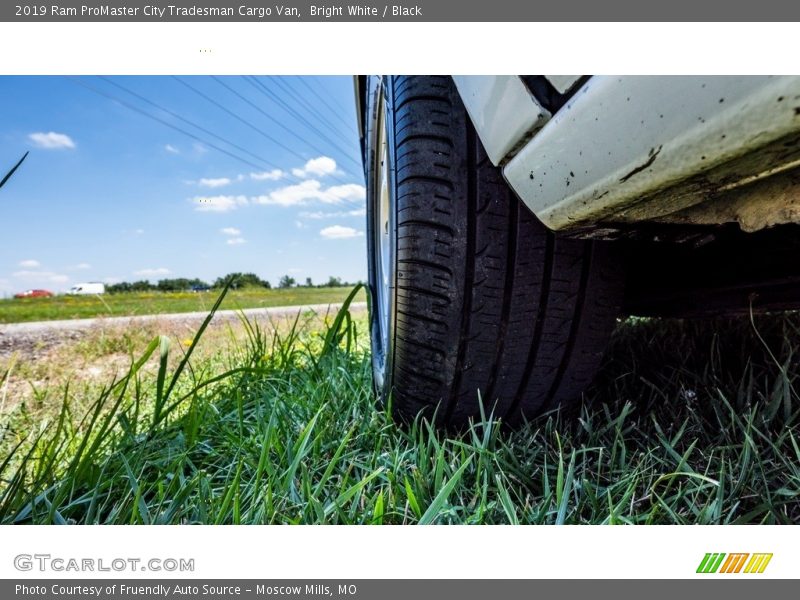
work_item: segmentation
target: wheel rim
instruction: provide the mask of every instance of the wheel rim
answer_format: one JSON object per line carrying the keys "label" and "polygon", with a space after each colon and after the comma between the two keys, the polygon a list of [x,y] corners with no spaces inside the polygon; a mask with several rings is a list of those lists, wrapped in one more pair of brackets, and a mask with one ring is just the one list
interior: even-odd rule
{"label": "wheel rim", "polygon": [[392,232],[393,226],[392,169],[388,130],[385,115],[385,102],[383,93],[379,93],[376,129],[375,162],[373,173],[373,190],[375,191],[371,229],[373,237],[374,261],[374,296],[377,334],[376,339],[380,346],[372,350],[379,359],[379,367],[376,371],[376,385],[380,388],[384,387],[391,342],[392,296],[395,273]]}

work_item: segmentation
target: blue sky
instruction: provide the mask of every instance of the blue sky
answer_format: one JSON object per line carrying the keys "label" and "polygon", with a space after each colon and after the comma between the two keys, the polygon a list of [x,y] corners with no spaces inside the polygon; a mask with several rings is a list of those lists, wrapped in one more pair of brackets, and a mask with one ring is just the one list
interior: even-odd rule
{"label": "blue sky", "polygon": [[351,281],[366,278],[364,195],[351,77],[9,77],[0,78],[0,170],[4,173],[28,150],[31,155],[0,191],[0,297],[33,287],[62,291],[77,282],[196,277],[209,280],[233,271],[252,271],[275,284],[282,274],[322,282],[332,275]]}

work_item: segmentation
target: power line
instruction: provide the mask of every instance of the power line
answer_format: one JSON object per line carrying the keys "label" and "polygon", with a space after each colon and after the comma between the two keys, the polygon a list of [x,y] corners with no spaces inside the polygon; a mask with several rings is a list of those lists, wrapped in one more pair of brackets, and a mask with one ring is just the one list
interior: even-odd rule
{"label": "power line", "polygon": [[173,112],[118,84],[105,78],[100,78],[124,90],[145,102],[165,112],[198,129],[207,133],[213,137],[262,161],[262,165],[255,163],[213,143],[187,130],[142,109],[116,96],[94,87],[75,77],[67,77],[67,79],[80,86],[125,108],[165,126],[230,157],[246,165],[259,170],[266,169],[278,170],[295,181],[302,181],[302,179],[289,172],[284,171],[273,164],[258,157],[240,146]]}
{"label": "power line", "polygon": [[330,114],[337,118],[347,129],[348,133],[356,134],[355,122],[349,121],[343,118],[339,112],[335,110],[329,102],[320,94],[315,90],[311,86],[304,77],[298,78],[299,82],[307,88],[313,95],[317,97],[330,112]]}
{"label": "power line", "polygon": [[276,95],[274,91],[266,87],[261,81],[254,77],[244,79],[263,94],[277,103],[300,122],[304,124],[318,135],[329,143],[338,150],[349,160],[360,169],[361,165],[352,158],[349,151],[343,148],[329,138],[310,122],[302,115],[296,111],[282,99]]}
{"label": "power line", "polygon": [[264,163],[268,168],[281,170],[268,160],[217,134],[169,109],[166,108],[115,81],[103,76],[98,76],[99,78],[144,102],[195,128],[232,147]]}
{"label": "power line", "polygon": [[[73,77],[68,77],[72,82],[77,84],[124,107],[163,125],[212,148],[240,162],[257,169],[264,169],[266,165],[259,165],[205,140],[194,134],[163,119],[149,113],[119,98],[93,87],[78,79]],[[274,166],[267,165],[266,168],[274,168]]]}
{"label": "power line", "polygon": [[[341,132],[332,128],[332,125],[325,119],[318,116],[315,107],[310,104],[305,97],[299,94],[284,81],[284,78],[278,78],[271,76],[267,78],[273,82],[288,94],[298,105],[305,106],[310,114],[316,116],[325,127],[329,128],[338,139],[346,144],[348,140],[342,136]],[[274,98],[283,108],[309,127],[317,131],[319,135],[324,135],[290,104],[280,98],[274,90],[270,90],[264,83],[252,75],[250,79],[257,84],[263,90],[272,94]],[[339,146],[335,146],[342,152],[357,166],[361,169],[361,163],[351,158],[349,151]],[[335,141],[327,140],[332,144],[336,145]]]}
{"label": "power line", "polygon": [[[319,89],[323,95],[327,95],[327,91],[322,84],[319,79],[316,78],[311,80]],[[348,110],[352,110],[353,106],[347,106],[337,98],[335,98],[336,103],[338,104],[343,111]]]}
{"label": "power line", "polygon": [[230,110],[222,104],[196,88],[190,84],[175,76],[171,76],[177,81],[221,110],[233,117],[247,126],[260,134],[300,160],[304,161],[307,159],[301,155],[258,127],[257,127],[242,117]]}
{"label": "power line", "polygon": [[[282,129],[299,140],[306,145],[319,154],[324,154],[324,152],[316,147],[306,139],[301,136],[295,131],[282,123],[277,119],[250,100],[238,92],[233,88],[219,78],[212,75],[211,78],[235,96],[252,107]],[[340,183],[346,183],[335,175],[332,176]],[[304,161],[307,159],[300,157]]]}
{"label": "power line", "polygon": [[[313,116],[315,120],[331,131],[334,135],[341,139],[346,139],[350,136],[350,132],[344,133],[340,130],[336,128],[329,118],[322,115],[318,107],[311,104],[308,98],[308,94],[297,90],[290,82],[297,77],[284,77],[278,78],[270,76],[268,79],[272,81],[289,95],[295,104],[305,107],[309,115]],[[320,96],[318,97],[323,106],[330,109],[326,100]],[[337,117],[339,115],[334,113]]]}

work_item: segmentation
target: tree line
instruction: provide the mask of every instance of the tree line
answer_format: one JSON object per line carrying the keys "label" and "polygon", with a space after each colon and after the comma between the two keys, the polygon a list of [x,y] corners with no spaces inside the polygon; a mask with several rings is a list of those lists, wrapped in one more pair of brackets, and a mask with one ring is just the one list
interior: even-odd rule
{"label": "tree line", "polygon": [[[267,280],[262,279],[254,273],[246,273],[236,272],[217,278],[212,284],[198,278],[165,278],[153,283],[148,280],[142,280],[130,282],[122,282],[106,285],[106,292],[113,293],[159,291],[167,292],[186,291],[202,291],[214,288],[222,288],[231,282],[231,289],[254,288],[273,289],[272,284]],[[285,274],[279,280],[276,287],[282,289],[297,287],[320,288],[349,286],[356,285],[345,281],[338,277],[330,276],[326,283],[314,284],[310,277],[306,278],[304,283],[298,283],[295,278]]]}

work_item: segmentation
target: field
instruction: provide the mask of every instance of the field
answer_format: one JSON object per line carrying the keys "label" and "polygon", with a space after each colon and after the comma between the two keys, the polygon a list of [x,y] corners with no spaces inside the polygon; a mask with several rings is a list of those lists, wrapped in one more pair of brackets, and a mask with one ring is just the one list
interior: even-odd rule
{"label": "field", "polygon": [[[126,316],[208,311],[218,296],[219,290],[206,292],[155,292],[108,294],[101,296],[57,296],[50,298],[0,299],[0,323],[9,323],[65,319],[89,318],[107,316]],[[339,303],[346,297],[351,288],[342,287],[324,288],[293,287],[284,289],[249,288],[229,291],[222,309],[239,309],[316,304]]]}
{"label": "field", "polygon": [[620,324],[600,375],[587,394],[577,420],[554,413],[508,433],[490,414],[460,436],[444,436],[422,421],[398,427],[371,393],[365,315],[344,310],[337,315],[303,315],[295,321],[211,325],[194,338],[182,331],[126,330],[90,334],[51,348],[35,360],[19,353],[0,358],[0,523],[597,523],[796,523],[800,518],[800,457],[797,390],[800,314],[698,322],[630,319]]}

